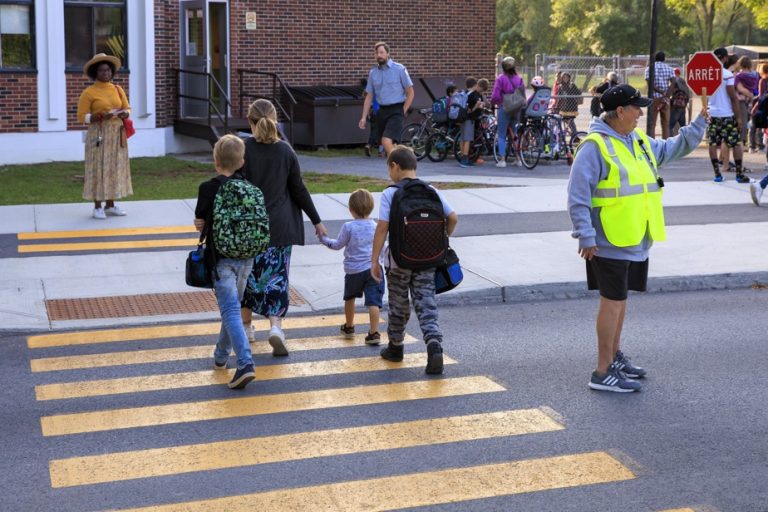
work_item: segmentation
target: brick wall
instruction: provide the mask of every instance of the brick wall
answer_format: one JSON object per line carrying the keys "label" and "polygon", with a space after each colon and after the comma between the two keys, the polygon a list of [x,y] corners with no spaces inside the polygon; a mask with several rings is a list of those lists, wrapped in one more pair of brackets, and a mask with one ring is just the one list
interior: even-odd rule
{"label": "brick wall", "polygon": [[19,132],[33,132],[38,130],[37,74],[25,73],[17,74],[0,74],[0,133]]}
{"label": "brick wall", "polygon": [[156,127],[162,127],[172,125],[177,114],[176,85],[176,73],[172,70],[179,67],[179,43],[180,9],[178,0],[155,0],[155,49],[156,97]]}
{"label": "brick wall", "polygon": [[[235,116],[239,106],[237,68],[277,72],[290,85],[355,85],[375,63],[372,44],[381,39],[389,43],[393,59],[406,65],[412,77],[470,75],[493,78],[495,49],[495,0],[477,0],[472,3],[472,15],[455,20],[447,14],[453,12],[467,12],[467,2],[460,0],[381,0],[377,2],[361,2],[357,0],[339,0],[330,4],[327,0],[287,0],[267,2],[260,0],[230,0],[231,99]],[[157,121],[159,126],[170,125],[176,112],[175,91],[175,75],[169,70],[179,65],[179,2],[157,0],[155,4],[156,27]],[[247,11],[257,12],[257,31],[248,31],[245,27],[245,15]],[[271,80],[249,79],[248,90],[271,88]]]}

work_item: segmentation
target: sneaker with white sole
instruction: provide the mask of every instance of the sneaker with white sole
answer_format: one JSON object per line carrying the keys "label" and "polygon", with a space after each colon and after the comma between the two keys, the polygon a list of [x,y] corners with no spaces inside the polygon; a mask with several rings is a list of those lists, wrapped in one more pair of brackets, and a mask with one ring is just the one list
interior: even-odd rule
{"label": "sneaker with white sole", "polygon": [[249,383],[255,379],[254,365],[250,364],[242,368],[236,370],[232,380],[228,384],[229,389],[242,389],[246,387]]}
{"label": "sneaker with white sole", "polygon": [[619,370],[631,379],[644,378],[647,372],[644,368],[636,366],[631,363],[629,358],[624,355],[622,351],[618,350],[616,354],[614,361]]}
{"label": "sneaker with white sole", "polygon": [[288,351],[285,345],[285,336],[283,331],[279,327],[273,326],[270,330],[268,341],[271,346],[273,350],[272,355],[275,356],[288,356]]}
{"label": "sneaker with white sole", "polygon": [[226,360],[222,362],[217,361],[214,357],[214,369],[217,370],[226,370],[227,368],[227,360]]}
{"label": "sneaker with white sole", "polygon": [[249,343],[252,343],[256,341],[255,330],[254,326],[251,324],[243,324],[244,330]]}
{"label": "sneaker with white sole", "polygon": [[95,208],[93,209],[93,213],[92,215],[94,219],[97,219],[102,220],[106,219],[106,214],[104,209],[102,208]]}
{"label": "sneaker with white sole", "polygon": [[504,160],[499,160],[501,161],[497,162],[495,166],[498,168],[506,168],[507,166],[507,162]]}
{"label": "sneaker with white sole", "polygon": [[126,212],[116,205],[104,209],[106,215],[113,216],[126,216],[128,212]]}
{"label": "sneaker with white sole", "polygon": [[760,206],[760,201],[764,190],[761,186],[759,182],[754,182],[750,184],[750,192],[753,203],[757,206]]}
{"label": "sneaker with white sole", "polygon": [[596,371],[593,372],[588,386],[594,390],[617,392],[625,393],[639,391],[642,387],[640,383],[630,379],[622,372],[618,368],[615,362],[609,366],[607,373],[601,374]]}

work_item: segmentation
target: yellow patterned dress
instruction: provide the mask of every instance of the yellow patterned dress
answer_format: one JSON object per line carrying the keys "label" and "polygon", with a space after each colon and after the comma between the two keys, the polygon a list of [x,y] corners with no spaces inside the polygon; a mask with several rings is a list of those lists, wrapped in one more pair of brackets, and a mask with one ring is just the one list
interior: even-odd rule
{"label": "yellow patterned dress", "polygon": [[[92,201],[102,201],[123,198],[133,194],[127,145],[122,120],[115,117],[105,121],[89,123],[85,144],[85,165],[83,198]],[[110,82],[97,81],[84,90],[79,99],[77,116],[79,122],[84,123],[87,114],[105,113],[117,109],[130,110],[125,92],[122,88]]]}

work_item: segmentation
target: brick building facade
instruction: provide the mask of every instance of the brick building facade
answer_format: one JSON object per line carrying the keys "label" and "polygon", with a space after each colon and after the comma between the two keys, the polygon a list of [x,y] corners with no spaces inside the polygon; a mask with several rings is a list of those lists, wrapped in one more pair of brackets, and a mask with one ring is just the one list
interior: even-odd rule
{"label": "brick building facade", "polygon": [[[174,133],[173,120],[187,115],[177,96],[177,88],[189,87],[174,69],[188,69],[186,54],[196,54],[207,64],[200,70],[210,72],[220,80],[232,105],[230,114],[237,117],[240,104],[238,69],[276,72],[289,86],[358,84],[374,62],[372,44],[380,39],[390,43],[392,57],[407,66],[413,79],[462,76],[493,77],[495,48],[495,0],[479,0],[473,4],[473,16],[464,18],[458,29],[446,13],[465,11],[465,1],[383,0],[379,2],[300,0],[273,1],[237,0],[114,0],[107,6],[122,13],[127,67],[114,80],[127,90],[138,135],[131,139],[131,156],[148,156],[206,148],[208,143]],[[65,20],[88,1],[50,0],[18,0],[19,8],[28,11],[33,59],[27,69],[4,69],[0,59],[0,164],[52,160],[82,160],[82,126],[76,121],[77,99],[90,80],[73,66]],[[267,85],[263,78],[248,76],[245,87],[250,94]],[[99,50],[99,27],[94,27],[94,49]],[[96,10],[105,2],[93,2]]]}

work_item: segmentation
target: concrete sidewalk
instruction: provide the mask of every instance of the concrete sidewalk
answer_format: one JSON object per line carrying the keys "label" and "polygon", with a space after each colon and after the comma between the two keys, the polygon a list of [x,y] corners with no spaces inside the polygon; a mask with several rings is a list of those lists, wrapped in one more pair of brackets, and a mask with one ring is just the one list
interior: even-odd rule
{"label": "concrete sidewalk", "polygon": [[[0,330],[44,330],[162,322],[216,320],[218,312],[89,320],[49,321],[44,300],[196,291],[185,285],[183,273],[187,250],[106,253],[15,257],[0,258]],[[567,231],[459,237],[450,242],[461,258],[466,280],[455,290],[438,297],[444,303],[519,301],[574,297],[585,295],[584,263],[576,254],[576,243]],[[652,254],[650,290],[654,291],[738,288],[768,280],[768,259],[764,258],[768,242],[768,208],[764,222],[744,222],[727,224],[679,225],[668,227],[668,241],[657,245]],[[98,221],[91,218],[89,204],[73,204],[0,207],[0,236],[19,233],[191,225],[195,200],[124,202],[128,217]],[[460,216],[511,213],[565,211],[566,181],[557,179],[509,178],[517,186],[453,190],[444,192]],[[291,313],[342,312],[343,273],[342,254],[319,245],[295,246],[291,266],[291,284],[308,304],[291,308]],[[664,189],[666,207],[737,204],[752,208],[747,186],[730,182],[719,184],[704,182],[673,182]],[[323,220],[348,220],[347,194],[329,194],[312,196]],[[429,177],[434,181],[446,181],[454,176]]]}

